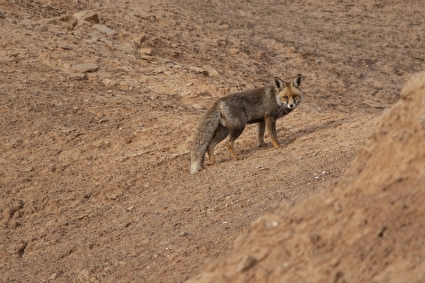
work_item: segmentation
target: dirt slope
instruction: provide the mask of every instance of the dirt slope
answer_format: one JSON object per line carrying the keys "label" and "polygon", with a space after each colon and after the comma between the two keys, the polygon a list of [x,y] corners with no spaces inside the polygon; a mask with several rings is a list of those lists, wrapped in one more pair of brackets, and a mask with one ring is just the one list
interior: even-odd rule
{"label": "dirt slope", "polygon": [[[353,4],[348,1],[301,1],[289,4],[284,1],[105,1],[0,0],[0,257],[0,282],[182,282],[196,275],[206,263],[226,254],[232,248],[235,237],[248,230],[252,221],[282,205],[292,206],[329,188],[342,174],[379,124],[382,113],[398,100],[401,87],[413,73],[425,69],[424,19],[425,5],[421,2],[393,1],[387,5],[362,0]],[[257,148],[255,125],[249,126],[236,143],[236,149],[245,160],[234,162],[221,144],[217,149],[218,166],[210,166],[194,176],[189,174],[188,147],[192,133],[200,117],[216,98],[233,92],[269,84],[272,77],[290,78],[298,73],[305,75],[305,99],[302,105],[277,123],[278,138],[285,147],[279,151],[274,150],[267,136],[268,147]]]}
{"label": "dirt slope", "polygon": [[239,237],[235,242],[235,250],[224,259],[205,268],[204,272],[188,282],[423,282],[425,278],[424,240],[425,220],[425,148],[423,144],[425,137],[425,72],[410,79],[402,90],[401,98],[383,118],[380,126],[364,148],[360,150],[355,160],[341,179],[334,187],[292,207],[284,206],[269,214],[259,218],[252,224],[250,232]]}

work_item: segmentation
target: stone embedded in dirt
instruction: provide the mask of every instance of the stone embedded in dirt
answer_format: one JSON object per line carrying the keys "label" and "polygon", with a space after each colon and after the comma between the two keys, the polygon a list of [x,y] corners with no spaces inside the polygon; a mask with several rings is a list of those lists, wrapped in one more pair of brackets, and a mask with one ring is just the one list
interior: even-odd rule
{"label": "stone embedded in dirt", "polygon": [[116,49],[124,52],[128,54],[129,54],[133,53],[133,47],[131,43],[120,43],[115,46]]}
{"label": "stone embedded in dirt", "polygon": [[104,25],[100,24],[96,24],[92,26],[92,27],[96,29],[100,32],[111,36],[116,34],[116,31]]}
{"label": "stone embedded in dirt", "polygon": [[204,67],[203,65],[203,69],[209,73],[207,74],[211,77],[218,77],[220,76],[219,72],[212,67],[208,65],[205,65]]}
{"label": "stone embedded in dirt", "polygon": [[5,19],[6,18],[5,14],[1,11],[0,12],[0,19]]}
{"label": "stone embedded in dirt", "polygon": [[117,85],[117,82],[113,80],[108,78],[104,78],[102,81],[102,82],[105,86],[109,86],[111,87]]}
{"label": "stone embedded in dirt", "polygon": [[99,66],[95,64],[91,63],[83,63],[85,64],[80,64],[72,66],[72,70],[85,73],[88,72],[94,72],[98,70],[99,68]]}
{"label": "stone embedded in dirt", "polygon": [[78,22],[76,18],[72,15],[69,15],[67,14],[62,16],[48,19],[44,20],[41,21],[41,23],[54,25],[61,26],[67,29],[73,29],[74,27]]}
{"label": "stone embedded in dirt", "polygon": [[363,103],[372,108],[382,109],[386,108],[390,108],[391,106],[391,105],[383,103],[378,102],[371,100],[367,100],[363,101]]}
{"label": "stone embedded in dirt", "polygon": [[147,35],[146,34],[142,34],[138,36],[136,36],[136,37],[132,39],[132,42],[136,45],[134,46],[138,47],[147,39]]}
{"label": "stone embedded in dirt", "polygon": [[258,260],[255,258],[249,255],[246,256],[242,258],[242,259],[237,266],[237,271],[242,272],[247,270],[251,268],[255,265],[257,264]]}
{"label": "stone embedded in dirt", "polygon": [[28,29],[33,29],[35,27],[36,23],[29,19],[23,19],[23,20],[19,22],[19,26],[20,25]]}
{"label": "stone embedded in dirt", "polygon": [[140,50],[139,48],[139,53],[143,55],[151,55],[152,51],[152,49],[150,48],[141,48]]}
{"label": "stone embedded in dirt", "polygon": [[232,55],[236,55],[240,53],[240,52],[239,48],[235,47],[231,47],[230,49],[229,47],[229,50]]}
{"label": "stone embedded in dirt", "polygon": [[79,21],[83,21],[94,24],[98,24],[99,22],[99,17],[97,13],[91,10],[86,10],[88,11],[84,11],[78,12],[72,15]]}
{"label": "stone embedded in dirt", "polygon": [[204,107],[198,104],[195,103],[191,106],[194,108],[198,110],[202,110],[206,107]]}
{"label": "stone embedded in dirt", "polygon": [[194,72],[198,74],[201,74],[205,76],[209,76],[209,75],[208,71],[203,69],[204,68],[194,67],[192,66],[188,68],[189,70]]}
{"label": "stone embedded in dirt", "polygon": [[36,27],[35,26],[35,30],[42,32],[47,32],[49,28],[48,27],[47,25],[43,24],[40,25]]}

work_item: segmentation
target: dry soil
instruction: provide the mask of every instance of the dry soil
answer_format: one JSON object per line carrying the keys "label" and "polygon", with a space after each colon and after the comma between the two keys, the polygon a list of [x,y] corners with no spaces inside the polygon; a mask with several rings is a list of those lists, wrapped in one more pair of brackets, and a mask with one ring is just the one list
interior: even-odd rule
{"label": "dry soil", "polygon": [[[421,1],[302,1],[254,1],[194,0],[98,1],[0,0],[0,282],[183,282],[191,278],[198,280],[197,274],[206,268],[222,274],[218,269],[207,264],[227,256],[241,260],[230,251],[244,248],[245,241],[237,240],[252,230],[250,223],[263,215],[305,205],[310,218],[322,215],[315,205],[323,202],[322,193],[335,192],[335,185],[369,137],[380,129],[381,118],[399,98],[403,84],[415,73],[425,69],[425,4]],[[258,148],[255,125],[249,125],[236,143],[236,149],[244,159],[234,162],[221,143],[217,148],[218,165],[208,166],[196,175],[189,175],[188,150],[192,134],[201,116],[216,99],[230,93],[267,85],[275,75],[288,80],[298,73],[303,73],[305,98],[302,105],[277,123],[278,138],[285,148],[276,151],[266,135],[267,147]],[[321,242],[326,236],[318,229],[311,239],[323,255],[332,257],[339,269],[331,270],[328,275],[337,282],[368,274],[365,270],[356,277],[348,277],[352,265],[340,260],[336,250],[345,247],[340,242]],[[260,250],[248,256],[237,271],[253,282],[257,261],[272,259],[269,252]],[[375,261],[356,261],[371,250],[356,250],[358,238],[346,243],[351,251],[343,254],[361,267],[375,269],[384,268]],[[353,230],[362,229],[360,222],[391,207],[384,206],[354,216]],[[421,245],[408,245],[394,248],[393,257],[402,257]],[[380,236],[393,229],[387,224],[373,229]],[[290,221],[297,216],[280,215],[284,220],[273,220],[271,226]],[[423,226],[413,226],[412,231],[423,241]],[[324,216],[319,218],[328,228],[337,220]],[[283,241],[286,234],[274,233],[271,243]],[[412,266],[423,266],[424,255],[419,253]],[[368,203],[371,199],[353,192],[357,202]],[[288,269],[278,276],[309,274]],[[345,199],[333,209],[344,211]],[[302,259],[318,258],[307,252]],[[314,262],[307,266],[312,270],[320,265]],[[389,162],[383,156],[376,164]],[[397,147],[397,156],[406,148]],[[295,231],[288,238],[298,239]]]}

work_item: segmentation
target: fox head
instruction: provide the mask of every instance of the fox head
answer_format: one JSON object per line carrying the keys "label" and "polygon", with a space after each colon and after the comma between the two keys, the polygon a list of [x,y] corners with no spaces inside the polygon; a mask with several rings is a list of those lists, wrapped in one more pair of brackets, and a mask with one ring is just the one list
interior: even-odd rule
{"label": "fox head", "polygon": [[301,85],[304,79],[302,75],[298,73],[290,82],[286,82],[276,76],[273,80],[274,86],[276,90],[277,96],[276,94],[276,99],[279,106],[284,107],[290,109],[294,109],[301,102],[303,98],[303,94],[301,91]]}

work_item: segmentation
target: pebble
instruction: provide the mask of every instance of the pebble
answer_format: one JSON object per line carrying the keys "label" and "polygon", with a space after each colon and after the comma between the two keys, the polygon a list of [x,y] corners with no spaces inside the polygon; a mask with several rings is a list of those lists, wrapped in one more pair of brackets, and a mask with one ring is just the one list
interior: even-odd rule
{"label": "pebble", "polygon": [[242,272],[247,270],[251,268],[257,264],[257,259],[249,255],[247,255],[240,261],[237,267],[237,271]]}
{"label": "pebble", "polygon": [[99,66],[95,64],[91,63],[87,63],[83,64],[80,64],[72,66],[72,68],[74,71],[83,72],[83,73],[88,72],[94,72],[98,70],[99,68]]}
{"label": "pebble", "polygon": [[367,100],[363,101],[363,103],[372,108],[382,109],[386,108],[390,108],[391,106],[391,105],[383,103],[378,102],[371,100]]}
{"label": "pebble", "polygon": [[133,47],[131,43],[120,43],[115,46],[116,49],[124,52],[128,54],[131,54],[133,51]]}
{"label": "pebble", "polygon": [[133,38],[132,42],[137,46],[139,47],[147,38],[146,34],[142,34],[138,36],[137,36],[134,38]]}
{"label": "pebble", "polygon": [[209,75],[208,71],[205,70],[201,68],[197,67],[194,67],[192,66],[188,68],[189,70],[199,74],[201,74],[205,76],[209,76]]}
{"label": "pebble", "polygon": [[203,69],[207,72],[209,76],[214,77],[219,77],[220,75],[218,71],[217,70],[210,66],[206,65],[207,66],[203,66]]}
{"label": "pebble", "polygon": [[117,32],[104,25],[100,24],[96,24],[92,26],[94,27],[93,28],[97,29],[98,31],[107,35],[115,35],[116,33]]}
{"label": "pebble", "polygon": [[97,13],[93,11],[89,10],[84,11],[78,12],[72,15],[79,21],[85,21],[94,24],[98,24],[99,22],[99,17]]}
{"label": "pebble", "polygon": [[151,55],[152,51],[152,49],[150,48],[141,48],[140,50],[139,48],[139,53],[143,55]]}

